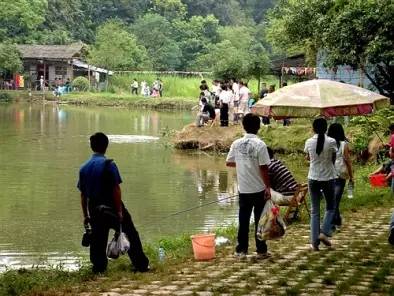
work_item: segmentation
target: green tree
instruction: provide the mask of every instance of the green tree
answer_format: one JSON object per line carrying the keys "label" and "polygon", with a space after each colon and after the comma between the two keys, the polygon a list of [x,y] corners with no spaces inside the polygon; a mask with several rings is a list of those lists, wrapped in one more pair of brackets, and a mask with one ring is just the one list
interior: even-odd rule
{"label": "green tree", "polygon": [[20,53],[15,45],[11,43],[0,43],[0,70],[4,71],[8,71],[12,73],[15,73],[22,70],[22,64],[21,57]]}
{"label": "green tree", "polygon": [[47,8],[47,0],[0,0],[0,42],[6,39],[13,39],[19,41],[23,41],[26,36],[40,25],[44,20],[45,13]]}
{"label": "green tree", "polygon": [[192,69],[197,56],[208,52],[209,45],[217,42],[218,38],[219,21],[212,15],[205,16],[207,17],[197,16],[191,17],[189,21],[183,20],[177,20],[173,22],[174,31],[174,35],[182,53],[181,67],[184,69]]}
{"label": "green tree", "polygon": [[241,6],[239,2],[235,0],[182,0],[187,5],[188,11],[189,16],[197,15],[206,16],[212,14],[219,20],[221,25],[243,25],[246,23],[250,23],[248,18]]}
{"label": "green tree", "polygon": [[311,60],[316,60],[316,54],[319,49],[325,52],[327,58],[326,66],[334,66],[345,64],[350,65],[356,68],[361,68],[381,94],[388,96],[394,101],[394,7],[393,1],[367,0],[354,0],[350,1],[338,0],[281,0],[276,8],[270,12],[269,21],[268,35],[274,46],[288,52],[293,45],[304,50]]}
{"label": "green tree", "polygon": [[97,34],[95,43],[90,51],[89,62],[95,65],[103,67],[112,70],[120,70],[141,69],[149,67],[149,60],[147,56],[146,50],[143,46],[138,45],[134,35],[126,31],[123,25],[117,21],[111,20],[99,27]]}
{"label": "green tree", "polygon": [[154,69],[161,70],[172,70],[179,69],[181,65],[182,52],[174,37],[173,28],[170,22],[161,15],[149,13],[140,18],[131,26],[131,30],[137,37],[139,43],[143,45],[147,49],[149,57],[151,58]]}
{"label": "green tree", "polygon": [[152,1],[153,7],[153,11],[158,14],[162,15],[164,17],[169,20],[179,19],[183,19],[186,16],[187,8],[185,4],[183,4],[181,0],[154,0]]}
{"label": "green tree", "polygon": [[236,27],[223,27],[219,29],[219,43],[210,45],[208,53],[198,57],[198,66],[204,69],[212,71],[216,77],[225,79],[236,78],[243,78],[247,79],[253,76],[259,79],[260,76],[267,73],[269,67],[268,54],[256,35],[259,31],[253,28],[244,26],[238,26]]}

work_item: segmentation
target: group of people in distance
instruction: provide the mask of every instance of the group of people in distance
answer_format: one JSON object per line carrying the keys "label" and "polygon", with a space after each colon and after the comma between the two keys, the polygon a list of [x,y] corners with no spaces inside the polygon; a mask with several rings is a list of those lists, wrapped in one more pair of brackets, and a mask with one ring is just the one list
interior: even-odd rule
{"label": "group of people in distance", "polygon": [[[271,85],[268,89],[266,83],[262,83],[260,92],[258,98],[254,97],[252,93],[248,87],[248,83],[234,79],[222,81],[218,80],[213,80],[211,88],[207,84],[206,80],[202,80],[199,89],[200,89],[199,102],[200,111],[197,116],[196,121],[196,126],[200,127],[210,120],[215,120],[218,115],[220,116],[220,126],[224,127],[228,126],[230,121],[237,124],[241,117],[249,113],[252,106],[260,99],[264,98],[267,94],[275,91],[275,85]],[[264,124],[269,124],[270,122],[268,117],[263,117],[262,119]]]}
{"label": "group of people in distance", "polygon": [[148,86],[150,85],[144,80],[142,80],[140,84],[136,78],[134,78],[130,85],[130,88],[131,94],[139,95],[146,97],[162,97],[164,88],[163,82],[162,80],[158,78],[153,82],[152,86]]}

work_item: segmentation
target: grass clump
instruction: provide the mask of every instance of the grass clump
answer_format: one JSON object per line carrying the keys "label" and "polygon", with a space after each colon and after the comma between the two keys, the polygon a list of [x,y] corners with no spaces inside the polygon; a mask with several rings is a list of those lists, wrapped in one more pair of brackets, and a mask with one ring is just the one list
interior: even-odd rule
{"label": "grass clump", "polygon": [[0,296],[15,296],[28,293],[33,294],[43,291],[48,291],[55,288],[64,288],[94,279],[94,275],[85,267],[76,272],[71,272],[65,271],[59,268],[46,270],[40,269],[32,269],[30,270],[24,269],[9,271],[0,276]]}

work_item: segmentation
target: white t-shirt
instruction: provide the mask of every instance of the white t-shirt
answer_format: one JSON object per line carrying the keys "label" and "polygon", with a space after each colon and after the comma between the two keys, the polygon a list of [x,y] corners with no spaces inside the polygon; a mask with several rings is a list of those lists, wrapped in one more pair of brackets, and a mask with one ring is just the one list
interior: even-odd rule
{"label": "white t-shirt", "polygon": [[266,144],[254,134],[245,134],[244,137],[237,140],[232,143],[231,147],[226,160],[228,162],[235,162],[236,164],[238,187],[239,193],[255,193],[263,191],[266,187],[263,181],[260,170],[260,166],[270,164],[270,160]]}
{"label": "white t-shirt", "polygon": [[230,104],[232,100],[233,96],[232,92],[230,91],[222,91],[219,96],[219,100],[223,103],[226,104]]}
{"label": "white t-shirt", "polygon": [[328,181],[336,178],[336,173],[333,161],[333,154],[336,154],[337,150],[337,146],[336,141],[332,138],[325,135],[324,147],[320,155],[317,155],[316,150],[318,135],[316,134],[307,140],[305,144],[304,152],[308,153],[310,160],[310,164],[309,168],[308,179],[319,181]]}
{"label": "white t-shirt", "polygon": [[239,99],[239,87],[238,83],[234,82],[232,86],[232,90],[234,95],[234,101],[238,101]]}
{"label": "white t-shirt", "polygon": [[242,101],[247,102],[249,98],[249,95],[250,91],[246,86],[242,86],[239,91],[240,101]]}
{"label": "white t-shirt", "polygon": [[135,80],[132,84],[133,89],[134,88],[138,88],[138,82],[136,81]]}

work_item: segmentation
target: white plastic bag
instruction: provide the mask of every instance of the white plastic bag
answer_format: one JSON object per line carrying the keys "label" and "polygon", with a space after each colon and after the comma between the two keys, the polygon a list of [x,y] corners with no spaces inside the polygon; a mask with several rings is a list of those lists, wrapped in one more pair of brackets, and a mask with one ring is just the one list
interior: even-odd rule
{"label": "white plastic bag", "polygon": [[283,220],[279,214],[279,207],[273,204],[272,200],[268,200],[265,205],[263,212],[258,225],[257,234],[257,238],[260,240],[272,240],[281,238],[285,233],[286,228],[285,224]]}
{"label": "white plastic bag", "polygon": [[123,254],[127,253],[130,248],[130,243],[128,239],[125,234],[125,233],[122,232],[122,228],[120,226],[120,231],[115,233],[114,237],[113,238],[109,243],[107,247],[107,257],[112,259],[116,259],[122,254]]}
{"label": "white plastic bag", "polygon": [[119,257],[120,253],[117,244],[116,232],[115,235],[112,240],[108,243],[107,250],[107,257],[112,259],[116,259]]}
{"label": "white plastic bag", "polygon": [[130,243],[128,239],[125,234],[126,233],[120,232],[120,234],[118,238],[118,247],[121,254],[124,254],[128,252],[130,248]]}

